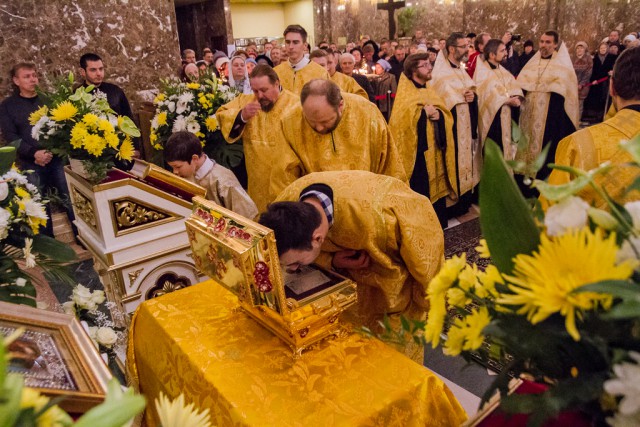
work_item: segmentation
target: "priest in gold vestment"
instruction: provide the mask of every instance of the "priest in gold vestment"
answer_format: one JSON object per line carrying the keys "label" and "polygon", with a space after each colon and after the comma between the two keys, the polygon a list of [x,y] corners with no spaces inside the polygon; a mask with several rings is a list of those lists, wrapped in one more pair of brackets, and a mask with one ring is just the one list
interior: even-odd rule
{"label": "priest in gold vestment", "polygon": [[428,199],[414,192],[403,182],[394,178],[365,171],[332,171],[313,173],[302,177],[286,188],[277,198],[275,203],[259,218],[262,224],[274,230],[281,264],[289,270],[296,270],[299,266],[315,262],[325,267],[343,270],[358,284],[358,302],[360,314],[365,325],[374,326],[383,314],[402,313],[412,317],[421,317],[424,313],[426,287],[444,262],[444,248],[443,231]]}
{"label": "priest in gold vestment", "polygon": [[[565,138],[559,143],[554,163],[575,167],[586,171],[595,168],[604,162],[609,162],[615,166],[608,174],[596,176],[595,182],[604,188],[611,197],[618,202],[626,202],[640,199],[640,191],[633,190],[625,194],[626,188],[639,176],[637,168],[620,166],[632,160],[630,154],[619,146],[621,141],[630,139],[640,134],[640,81],[637,76],[640,65],[640,47],[625,49],[614,65],[610,83],[610,91],[617,114],[602,123],[582,129]],[[580,194],[587,202],[594,203],[596,207],[608,209],[606,202],[590,186],[583,189]],[[550,184],[565,184],[571,179],[569,173],[553,169],[549,178]]]}
{"label": "priest in gold vestment", "polygon": [[286,111],[299,103],[299,97],[285,89],[281,91],[278,76],[272,68],[267,65],[257,65],[250,75],[250,83],[255,95],[241,95],[232,101],[220,107],[216,114],[224,138],[230,143],[234,143],[242,137],[248,177],[248,193],[255,203],[261,213],[277,194],[270,194],[270,178],[272,166],[277,162],[283,142],[280,121]]}
{"label": "priest in gold vestment", "polygon": [[406,182],[407,178],[390,131],[382,115],[375,105],[359,96],[341,92],[336,84],[328,80],[313,80],[304,87],[301,96],[301,104],[291,109],[283,118],[281,122],[286,148],[280,152],[279,163],[273,167],[271,176],[272,194],[277,194],[296,179],[311,172],[342,170],[363,170],[394,177]]}
{"label": "priest in gold vestment", "polygon": [[445,49],[438,54],[432,73],[432,82],[434,90],[444,101],[445,107],[452,113],[454,121],[453,133],[455,142],[456,153],[457,175],[456,192],[459,197],[458,206],[450,214],[455,216],[466,213],[475,195],[471,193],[479,182],[482,165],[482,151],[481,142],[478,137],[478,117],[476,87],[474,82],[469,76],[462,66],[468,56],[469,44],[465,35],[461,33],[453,33],[447,38]]}
{"label": "priest in gold vestment", "polygon": [[524,97],[522,90],[511,73],[500,64],[507,53],[505,44],[500,40],[490,38],[484,46],[483,53],[477,58],[474,78],[477,88],[479,107],[479,125],[480,139],[484,142],[488,137],[496,142],[502,150],[506,160],[514,160],[518,146],[512,141],[512,121],[518,122],[519,116],[519,108]]}
{"label": "priest in gold vestment", "polygon": [[396,143],[411,189],[429,198],[444,230],[447,226],[446,203],[447,196],[457,199],[455,144],[452,131],[453,125],[453,118],[443,101],[434,91],[429,81],[431,77],[431,66],[428,53],[417,53],[408,57],[404,63],[404,71],[401,75],[394,105],[389,122],[389,127]]}
{"label": "priest in gold vestment", "polygon": [[518,153],[517,159],[529,163],[533,162],[543,148],[549,144],[549,150],[545,164],[537,174],[537,178],[544,180],[549,176],[550,170],[547,165],[555,158],[557,146],[560,140],[572,133],[578,128],[579,122],[578,84],[576,75],[566,47],[563,43],[556,52],[559,40],[558,35],[555,31],[547,31],[540,37],[539,50],[527,63],[518,76],[518,82],[525,93],[525,99],[520,118],[520,126],[524,135],[528,138],[528,148],[526,152]]}
{"label": "priest in gold vestment", "polygon": [[279,77],[282,88],[299,95],[304,85],[308,82],[314,79],[329,79],[326,69],[305,57],[304,54],[307,41],[307,33],[305,29],[299,25],[290,25],[284,30],[285,46],[289,54],[289,59],[274,68]]}

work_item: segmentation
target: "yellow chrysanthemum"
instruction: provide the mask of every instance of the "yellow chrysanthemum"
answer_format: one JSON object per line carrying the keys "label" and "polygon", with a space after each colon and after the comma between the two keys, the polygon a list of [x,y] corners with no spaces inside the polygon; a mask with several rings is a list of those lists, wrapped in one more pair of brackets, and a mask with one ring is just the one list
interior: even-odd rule
{"label": "yellow chrysanthemum", "polygon": [[581,318],[583,312],[602,306],[608,308],[612,301],[611,295],[592,293],[573,293],[573,291],[585,285],[605,280],[625,280],[631,276],[634,266],[630,261],[616,265],[617,246],[615,232],[605,238],[600,228],[592,231],[585,227],[581,230],[572,231],[551,239],[542,233],[539,249],[531,255],[518,255],[514,260],[514,276],[504,276],[510,284],[509,288],[515,294],[501,296],[497,303],[513,306],[522,306],[516,311],[520,314],[526,314],[529,321],[533,324],[543,321],[553,314],[558,313],[565,317],[565,327],[574,340],[578,341],[580,336],[576,326],[576,317]]}
{"label": "yellow chrysanthemum", "polygon": [[87,152],[95,157],[99,157],[103,152],[106,147],[106,141],[98,135],[93,134],[89,134],[84,140],[84,147]]}
{"label": "yellow chrysanthemum", "polygon": [[84,123],[79,122],[74,125],[71,131],[71,140],[70,142],[72,147],[77,149],[81,147],[83,143],[84,138],[88,135],[87,129]]}
{"label": "yellow chrysanthemum", "polygon": [[459,307],[463,307],[468,304],[471,303],[471,299],[467,297],[467,296],[464,290],[456,287],[449,289],[446,294],[447,296],[447,301],[449,305]]}
{"label": "yellow chrysanthemum", "polygon": [[31,125],[35,125],[40,119],[48,113],[48,107],[46,106],[41,106],[39,109],[30,114],[29,118],[29,122]]}
{"label": "yellow chrysanthemum", "polygon": [[491,318],[486,307],[481,307],[474,310],[469,314],[462,318],[456,318],[447,334],[447,339],[444,345],[444,353],[451,356],[459,355],[463,351],[470,351],[477,350],[483,344],[485,337],[482,332],[485,327],[491,322]]}
{"label": "yellow chrysanthemum", "polygon": [[31,194],[25,189],[23,187],[17,186],[14,189],[16,195],[22,199],[29,199],[31,198]]}
{"label": "yellow chrysanthemum", "polygon": [[195,83],[191,82],[193,83],[188,83],[187,86],[188,89],[192,89],[196,90],[200,88],[200,87],[199,83]]}
{"label": "yellow chrysanthemum", "polygon": [[[72,421],[68,414],[63,411],[57,406],[52,406],[38,417],[36,421],[38,426],[57,426],[70,425]],[[49,403],[49,399],[41,394],[37,391],[28,387],[24,387],[22,390],[20,405],[20,409],[34,408],[34,412],[39,412]]]}
{"label": "yellow chrysanthemum", "polygon": [[464,269],[460,273],[458,277],[459,285],[463,290],[468,291],[472,290],[479,282],[478,277],[478,271],[477,267],[474,263],[473,265],[466,265]]}
{"label": "yellow chrysanthemum", "polygon": [[106,142],[107,146],[111,147],[109,148],[117,149],[119,144],[120,144],[120,140],[117,134],[113,132],[109,133],[105,133],[104,138]]}
{"label": "yellow chrysanthemum", "polygon": [[99,120],[100,120],[98,116],[92,113],[88,113],[83,116],[82,121],[86,126],[91,127],[96,127],[98,124]]}
{"label": "yellow chrysanthemum", "polygon": [[165,94],[161,93],[155,97],[153,102],[154,104],[158,104],[160,102],[164,101],[166,98]]}
{"label": "yellow chrysanthemum", "polygon": [[163,126],[167,124],[167,112],[162,112],[158,114],[157,114],[156,118],[158,126],[158,127]]}
{"label": "yellow chrysanthemum", "polygon": [[457,279],[461,270],[465,268],[466,264],[466,254],[460,256],[455,256],[445,262],[443,266],[436,276],[430,282],[427,289],[427,297],[429,304],[429,310],[425,327],[425,338],[427,342],[431,342],[434,348],[438,345],[446,314],[446,294],[449,289]]}
{"label": "yellow chrysanthemum", "polygon": [[495,298],[498,294],[495,288],[496,283],[504,284],[504,280],[496,266],[492,265],[488,265],[484,272],[479,272],[478,275],[479,282],[476,286],[475,291],[476,295],[481,298],[485,298],[490,297]]}
{"label": "yellow chrysanthemum", "polygon": [[478,245],[475,249],[478,253],[480,257],[485,258],[490,258],[490,254],[489,249],[487,243],[485,239],[481,239],[479,242],[479,247]]}
{"label": "yellow chrysanthemum", "polygon": [[72,103],[68,101],[64,101],[51,111],[51,117],[53,121],[59,122],[71,119],[77,114],[78,110]]}
{"label": "yellow chrysanthemum", "polygon": [[115,130],[113,126],[109,121],[104,119],[100,119],[98,123],[98,129],[106,133],[113,133]]}
{"label": "yellow chrysanthemum", "polygon": [[150,135],[150,141],[152,144],[156,142],[158,138],[158,136],[155,132],[151,132]]}
{"label": "yellow chrysanthemum", "polygon": [[132,142],[130,138],[127,137],[123,142],[120,147],[120,149],[117,155],[118,158],[124,160],[131,160],[133,157],[134,151],[134,147]]}
{"label": "yellow chrysanthemum", "polygon": [[212,132],[218,129],[218,123],[216,117],[214,115],[207,117],[205,120],[205,125],[207,129],[211,132]]}

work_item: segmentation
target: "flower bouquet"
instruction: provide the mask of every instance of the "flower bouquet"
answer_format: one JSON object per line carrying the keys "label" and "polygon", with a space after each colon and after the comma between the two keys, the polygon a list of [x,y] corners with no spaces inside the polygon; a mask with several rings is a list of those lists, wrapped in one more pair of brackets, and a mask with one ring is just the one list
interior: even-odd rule
{"label": "flower bouquet", "polygon": [[161,92],[155,98],[156,113],[151,123],[151,131],[150,140],[155,150],[162,150],[167,140],[174,132],[187,131],[197,136],[202,143],[205,153],[224,166],[231,168],[237,166],[241,162],[243,155],[242,144],[236,144],[230,145],[225,142],[214,114],[220,106],[234,99],[239,94],[235,89],[221,84],[214,76],[203,75],[198,81],[187,83],[174,79],[163,80]]}
{"label": "flower bouquet", "polygon": [[62,264],[74,260],[76,256],[74,251],[66,245],[52,238],[39,233],[40,227],[45,225],[48,219],[44,206],[44,201],[36,187],[27,181],[27,177],[15,168],[7,169],[15,157],[15,147],[1,147],[0,153],[0,301],[36,306],[36,292],[31,274],[24,270],[39,265],[50,274],[63,281],[71,281]]}
{"label": "flower bouquet", "polygon": [[106,177],[107,171],[119,161],[130,161],[135,153],[132,138],[139,137],[141,133],[130,118],[116,115],[109,105],[105,94],[98,91],[92,94],[93,86],[80,87],[73,91],[74,79],[71,73],[68,80],[59,84],[53,92],[43,94],[47,101],[45,105],[31,114],[29,120],[33,126],[32,135],[43,147],[56,155],[81,161],[86,171],[88,180],[93,184],[98,183]]}
{"label": "flower bouquet", "polygon": [[[538,426],[566,411],[576,411],[592,425],[640,425],[640,402],[638,398],[640,371],[640,201],[628,201],[624,204],[612,199],[594,178],[613,171],[613,167],[606,164],[587,172],[564,166],[555,166],[577,177],[567,184],[554,186],[542,181],[533,182],[549,205],[546,211],[532,209],[521,195],[496,144],[489,140],[485,147],[485,163],[480,188],[480,221],[484,238],[478,250],[482,257],[491,257],[492,263],[483,271],[475,265],[468,265],[464,255],[450,258],[428,286],[427,297],[430,305],[426,323],[403,321],[403,329],[418,341],[435,347],[442,342],[444,354],[454,356],[461,355],[469,361],[480,359],[486,364],[498,360],[505,366],[482,398],[486,402],[498,389],[501,393],[500,409],[508,414],[528,414],[528,425]],[[539,394],[508,394],[508,383],[512,376],[527,379],[542,387]],[[632,156],[633,162],[617,167],[640,169],[640,136],[621,145]],[[587,191],[597,194],[608,206],[607,210],[594,208],[578,196]],[[640,173],[626,191],[640,187]]]}

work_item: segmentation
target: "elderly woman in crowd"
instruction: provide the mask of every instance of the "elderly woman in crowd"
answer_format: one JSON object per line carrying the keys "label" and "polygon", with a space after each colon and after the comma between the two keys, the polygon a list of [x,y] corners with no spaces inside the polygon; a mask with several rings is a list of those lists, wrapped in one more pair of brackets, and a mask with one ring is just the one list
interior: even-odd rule
{"label": "elderly woman in crowd", "polygon": [[[389,118],[393,101],[393,97],[391,95],[396,93],[397,89],[397,84],[395,76],[389,73],[391,66],[389,62],[383,59],[379,59],[375,64],[375,70],[376,78],[371,81],[374,89],[376,104],[387,120]],[[390,97],[387,98],[387,93]]]}
{"label": "elderly woman in crowd", "polygon": [[573,58],[573,64],[578,82],[580,116],[582,116],[584,102],[589,92],[589,85],[593,67],[593,60],[588,51],[588,47],[587,43],[583,41],[579,41],[575,47],[575,52]]}
{"label": "elderly woman in crowd", "polygon": [[229,74],[229,86],[234,88],[241,93],[247,94],[251,94],[252,92],[250,85],[246,64],[246,59],[242,56],[233,56],[230,63],[231,65],[231,71]]}
{"label": "elderly woman in crowd", "polygon": [[584,115],[585,119],[594,122],[602,121],[605,111],[608,109],[608,105],[605,105],[609,88],[609,80],[601,80],[607,78],[612,69],[617,57],[609,53],[609,46],[607,42],[602,42],[593,58],[593,66],[590,80],[592,84],[584,103]]}

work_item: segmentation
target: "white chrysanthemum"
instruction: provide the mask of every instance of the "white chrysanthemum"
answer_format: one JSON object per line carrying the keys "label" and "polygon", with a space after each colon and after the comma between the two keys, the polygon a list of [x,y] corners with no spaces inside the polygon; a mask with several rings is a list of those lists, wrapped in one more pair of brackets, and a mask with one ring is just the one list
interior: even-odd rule
{"label": "white chrysanthemum", "polygon": [[187,124],[186,120],[184,116],[179,115],[176,118],[173,125],[172,130],[173,133],[186,130],[186,126]]}
{"label": "white chrysanthemum", "polygon": [[24,184],[26,188],[29,192],[30,193],[33,200],[38,201],[42,198],[37,187],[31,183],[27,182],[28,183]]}
{"label": "white chrysanthemum", "polygon": [[191,92],[187,92],[180,95],[180,96],[176,104],[176,112],[177,114],[181,114],[188,110],[189,105],[193,100],[193,95]]}
{"label": "white chrysanthemum", "polygon": [[12,169],[5,173],[2,177],[3,180],[13,180],[17,183],[22,185],[26,185],[28,182],[27,177],[16,170]]}
{"label": "white chrysanthemum", "polygon": [[170,101],[167,106],[170,113],[171,111],[171,113],[175,112],[176,108],[176,104],[174,101]]}
{"label": "white chrysanthemum", "polygon": [[632,416],[640,413],[640,365],[637,363],[640,362],[640,353],[634,352],[629,352],[629,355],[636,363],[623,362],[612,367],[616,377],[608,380],[604,383],[604,390],[608,393],[615,396],[623,396],[619,406],[619,412],[625,416]]}
{"label": "white chrysanthemum", "polygon": [[0,201],[1,201],[5,200],[8,195],[9,191],[9,187],[7,182],[3,181],[1,182],[0,183]]}
{"label": "white chrysanthemum", "polygon": [[187,124],[187,128],[186,130],[191,133],[195,134],[199,132],[200,132],[201,128],[199,123],[195,121],[188,121]]}
{"label": "white chrysanthemum", "polygon": [[633,226],[636,231],[640,232],[640,201],[630,202],[625,204],[624,207],[630,214],[633,222]]}
{"label": "white chrysanthemum", "polygon": [[32,199],[24,199],[25,212],[27,216],[32,217],[43,219],[47,219],[48,218],[43,204],[39,202]]}
{"label": "white chrysanthemum", "polygon": [[630,237],[624,241],[617,254],[617,261],[619,264],[627,260],[636,260],[640,259],[640,237]]}
{"label": "white chrysanthemum", "polygon": [[157,113],[153,118],[151,122],[151,127],[152,129],[156,129],[158,128],[158,124]]}
{"label": "white chrysanthemum", "polygon": [[5,209],[0,209],[0,240],[4,239],[8,236],[9,228],[11,220],[11,212]]}
{"label": "white chrysanthemum", "polygon": [[193,403],[186,405],[183,394],[179,396],[175,400],[171,401],[161,392],[159,398],[155,400],[155,404],[160,423],[164,427],[211,427],[209,409],[199,412]]}
{"label": "white chrysanthemum", "polygon": [[571,196],[552,206],[548,210],[545,217],[544,223],[547,229],[548,236],[556,236],[561,235],[568,231],[572,230],[581,229],[587,225],[589,204],[578,197]]}
{"label": "white chrysanthemum", "polygon": [[25,261],[26,267],[28,268],[32,268],[36,266],[36,258],[32,251],[33,240],[30,238],[26,238],[25,241],[25,246],[23,249],[23,253]]}
{"label": "white chrysanthemum", "polygon": [[38,140],[39,140],[40,133],[42,128],[49,120],[48,116],[44,115],[36,122],[32,129],[32,133],[31,134],[33,139]]}

